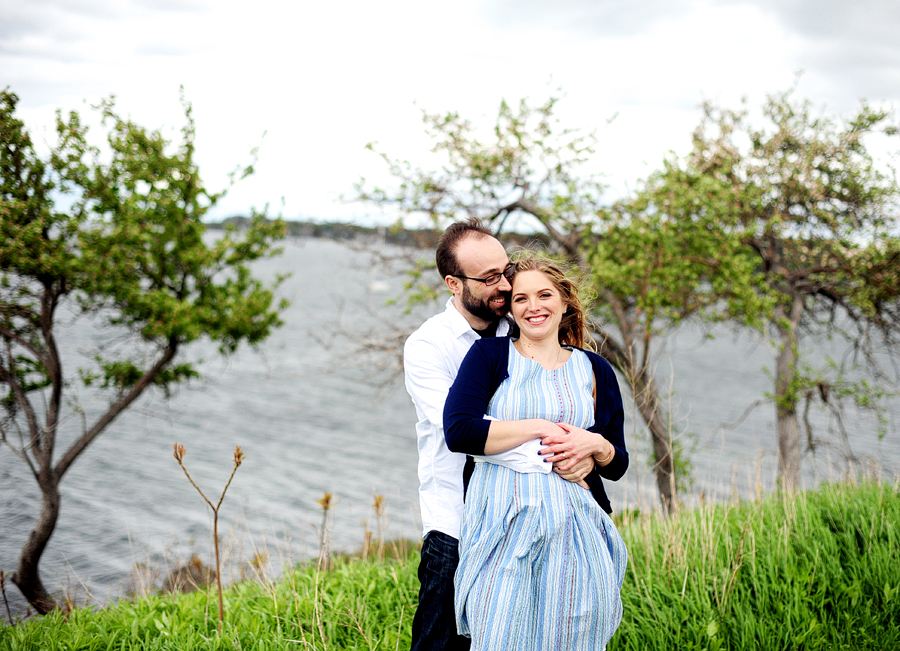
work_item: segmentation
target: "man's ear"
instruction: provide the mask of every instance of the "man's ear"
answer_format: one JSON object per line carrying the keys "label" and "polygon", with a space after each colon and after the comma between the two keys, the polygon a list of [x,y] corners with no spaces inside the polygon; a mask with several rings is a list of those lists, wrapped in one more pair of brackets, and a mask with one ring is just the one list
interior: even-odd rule
{"label": "man's ear", "polygon": [[447,275],[444,279],[445,282],[450,291],[455,295],[461,294],[462,290],[461,280],[455,276]]}

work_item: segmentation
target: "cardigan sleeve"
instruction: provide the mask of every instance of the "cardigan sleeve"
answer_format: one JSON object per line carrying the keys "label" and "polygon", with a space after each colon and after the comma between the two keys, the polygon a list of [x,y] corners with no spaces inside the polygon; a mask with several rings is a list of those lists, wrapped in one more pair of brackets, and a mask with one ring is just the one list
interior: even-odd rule
{"label": "cardigan sleeve", "polygon": [[595,417],[595,424],[590,430],[601,434],[616,448],[613,460],[606,466],[595,465],[595,472],[601,477],[613,481],[620,479],[625,473],[630,463],[624,437],[624,409],[618,382],[612,367],[598,355],[589,352],[597,383],[597,395]]}
{"label": "cardigan sleeve", "polygon": [[492,393],[492,379],[496,373],[495,364],[484,348],[481,341],[476,341],[470,349],[460,367],[456,378],[450,389],[444,408],[444,434],[448,449],[454,452],[478,455],[483,455],[490,425],[490,421],[484,418]]}

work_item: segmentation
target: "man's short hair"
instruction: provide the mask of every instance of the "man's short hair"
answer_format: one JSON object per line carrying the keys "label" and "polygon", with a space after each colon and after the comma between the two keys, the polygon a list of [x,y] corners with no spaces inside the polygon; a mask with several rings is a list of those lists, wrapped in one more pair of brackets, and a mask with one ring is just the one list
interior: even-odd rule
{"label": "man's short hair", "polygon": [[441,278],[464,275],[456,255],[459,245],[463,239],[471,235],[480,238],[493,235],[478,219],[473,217],[465,221],[456,222],[450,225],[441,236],[438,242],[436,253],[436,265]]}

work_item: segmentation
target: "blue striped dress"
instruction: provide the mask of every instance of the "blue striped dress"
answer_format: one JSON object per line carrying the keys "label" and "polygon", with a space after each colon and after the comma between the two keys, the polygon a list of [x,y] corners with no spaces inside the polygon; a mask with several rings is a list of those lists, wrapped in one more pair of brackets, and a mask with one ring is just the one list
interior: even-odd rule
{"label": "blue striped dress", "polygon": [[[467,491],[459,548],[460,560],[455,579],[455,608],[459,633],[472,637],[472,651],[495,650],[603,650],[622,619],[620,592],[628,556],[623,540],[608,515],[599,507],[589,491],[552,473],[520,472],[489,462],[477,463]],[[593,374],[587,355],[575,349],[565,365],[550,372],[512,348],[509,354],[509,378],[503,381],[489,403],[488,415],[501,420],[540,418],[586,428],[593,424]]]}

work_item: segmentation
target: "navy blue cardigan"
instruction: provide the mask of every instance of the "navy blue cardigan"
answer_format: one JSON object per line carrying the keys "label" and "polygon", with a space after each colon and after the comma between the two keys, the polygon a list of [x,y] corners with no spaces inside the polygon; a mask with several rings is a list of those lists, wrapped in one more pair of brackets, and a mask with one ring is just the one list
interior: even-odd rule
{"label": "navy blue cardigan", "polygon": [[[443,420],[446,443],[450,451],[468,454],[483,455],[491,421],[484,418],[490,400],[502,381],[508,377],[509,337],[481,338],[475,342],[464,359],[445,403]],[[615,447],[615,457],[606,467],[596,466],[586,479],[596,501],[608,513],[613,512],[601,478],[615,481],[623,476],[628,466],[628,455],[625,445],[623,428],[624,410],[618,383],[612,368],[606,360],[591,351],[582,351],[587,354],[594,372],[596,389],[595,422],[589,431],[601,434]]]}

